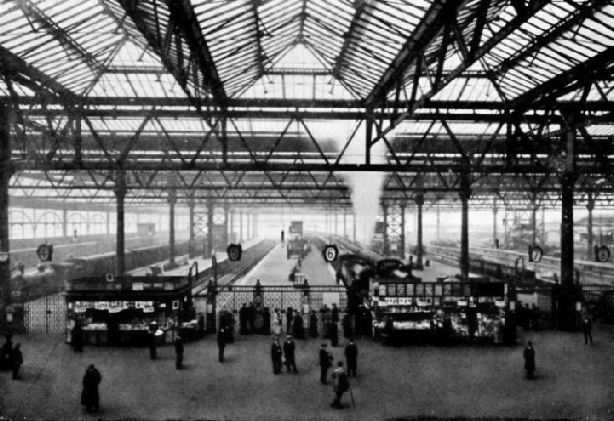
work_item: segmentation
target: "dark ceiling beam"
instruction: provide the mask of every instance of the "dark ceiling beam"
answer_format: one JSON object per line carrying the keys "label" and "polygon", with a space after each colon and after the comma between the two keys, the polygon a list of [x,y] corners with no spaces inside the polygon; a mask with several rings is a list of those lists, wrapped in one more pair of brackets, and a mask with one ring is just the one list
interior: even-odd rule
{"label": "dark ceiling beam", "polygon": [[190,0],[167,0],[166,2],[171,12],[172,19],[176,19],[182,32],[183,32],[192,54],[197,57],[201,72],[207,83],[213,97],[219,106],[225,106],[228,99],[222,82],[217,71],[216,66],[210,51],[206,40],[203,35],[193,7]]}
{"label": "dark ceiling beam", "polygon": [[[73,92],[65,87],[56,80],[48,76],[29,64],[13,53],[0,45],[0,71],[4,75],[36,92],[41,96],[34,101],[46,101],[54,96],[59,104],[74,104],[80,101],[79,97]],[[49,95],[45,98],[41,91],[46,91]],[[26,100],[26,98],[20,97],[19,100]],[[29,98],[30,103],[35,98]]]}
{"label": "dark ceiling beam", "polygon": [[426,106],[432,97],[463,73],[472,65],[489,51],[515,31],[519,29],[523,24],[540,10],[549,4],[549,0],[535,0],[526,6],[522,14],[516,15],[513,19],[490,38],[482,43],[477,49],[471,52],[456,68],[449,72],[447,76],[441,80],[438,85],[422,95],[419,99],[413,102],[410,106],[385,128],[379,132],[374,142],[378,141],[386,136],[407,118],[413,115],[417,110]]}
{"label": "dark ceiling beam", "polygon": [[587,60],[539,85],[519,96],[510,102],[515,113],[522,113],[531,108],[537,106],[552,106],[552,102],[561,96],[578,89],[584,88],[587,84],[600,80],[601,75],[613,74],[614,70],[614,46],[610,46],[600,53]]}
{"label": "dark ceiling beam", "polygon": [[461,0],[454,0],[448,1],[438,0],[434,0],[422,19],[407,40],[396,57],[384,73],[367,98],[366,102],[370,107],[375,108],[384,100],[388,94],[395,86],[398,80],[403,78],[403,76],[407,70],[421,55],[425,48],[430,45],[444,26],[451,16],[455,16],[462,2]]}
{"label": "dark ceiling beam", "polygon": [[[127,171],[235,171],[241,172],[246,171],[286,172],[299,171],[324,172],[380,172],[387,173],[393,171],[400,173],[413,173],[432,174],[438,172],[449,172],[458,173],[467,168],[455,159],[445,158],[426,164],[371,164],[367,165],[361,164],[321,163],[311,162],[303,164],[293,163],[280,163],[228,162],[224,164],[220,160],[202,162],[198,161],[193,163],[181,162],[139,159],[138,161],[128,160],[124,163],[123,169]],[[94,160],[84,160],[83,165],[68,161],[56,161],[42,164],[20,160],[13,160],[13,166],[16,171],[71,171],[76,170],[109,171],[117,169],[115,163],[104,159]],[[479,174],[488,174],[492,176],[499,174],[550,174],[555,170],[539,165],[534,165],[529,162],[518,161],[521,163],[511,165],[484,163],[477,168],[472,168],[472,172]],[[599,171],[591,160],[585,164],[578,162],[578,173],[600,175]]]}
{"label": "dark ceiling beam", "polygon": [[514,67],[523,60],[533,56],[538,53],[540,49],[554,41],[578,25],[582,24],[583,21],[590,16],[597,10],[612,2],[609,0],[595,0],[588,3],[578,3],[576,6],[576,11],[563,20],[540,36],[535,38],[529,45],[523,47],[516,55],[508,57],[498,66],[492,69],[496,75],[501,76],[510,69]]}
{"label": "dark ceiling beam", "polygon": [[[267,112],[287,113],[297,109],[301,112],[326,113],[334,114],[338,110],[352,110],[352,112],[363,113],[366,105],[361,101],[355,100],[312,100],[290,99],[228,99],[229,112],[258,112],[264,109],[271,108]],[[196,113],[195,109],[189,110],[193,105],[189,98],[177,98],[155,97],[140,98],[124,97],[89,97],[80,99],[69,91],[74,102],[83,102],[85,107],[84,112],[100,112],[95,109],[106,110],[110,113],[123,107],[129,107],[133,112],[147,112],[133,109],[137,106],[147,108],[158,107],[162,113],[175,107],[181,107],[185,112]],[[485,113],[498,112],[502,114],[508,109],[506,105],[500,102],[486,101],[440,101],[426,100],[422,105],[422,109],[436,109],[443,113],[446,109],[463,110],[471,110],[477,113]],[[614,112],[614,103],[605,101],[588,101],[584,103],[565,101],[560,101],[557,105],[558,109],[588,112]],[[23,105],[32,106],[41,102],[41,98],[22,96],[16,100]],[[543,111],[550,108],[543,104],[537,104],[530,108],[526,111]],[[395,103],[390,100],[383,109],[393,113]],[[0,63],[7,58],[0,46]],[[44,103],[50,104],[54,102],[51,98]],[[61,88],[56,83],[52,88]],[[254,107],[258,110],[249,110]],[[417,109],[416,113],[421,114]]]}
{"label": "dark ceiling beam", "polygon": [[[212,110],[209,114],[220,118],[224,115],[234,119],[242,119],[287,120],[291,119],[312,120],[365,120],[368,116],[366,112],[356,111],[305,111],[247,110],[231,108],[224,112]],[[417,113],[405,121],[427,121],[438,120],[495,123],[506,122],[508,118],[502,111],[498,114],[472,113],[450,113],[426,111]],[[88,107],[82,110],[81,114],[91,118],[116,119],[142,119],[147,112],[143,110],[125,109],[117,109],[107,110]],[[156,117],[161,118],[178,119],[182,118],[195,119],[202,118],[200,113],[194,109],[184,110],[170,109],[169,108],[156,110]],[[66,111],[55,109],[30,108],[27,115],[31,117],[66,115]],[[537,124],[544,121],[545,116],[537,114],[528,114],[523,117],[523,121]],[[394,115],[394,111],[386,111],[382,112],[378,111],[371,114],[375,119],[387,119]],[[562,123],[561,117],[552,116],[547,118],[554,124]],[[614,110],[614,103],[610,107]]]}
{"label": "dark ceiling beam", "polygon": [[344,42],[338,56],[335,60],[333,71],[333,75],[339,80],[343,80],[341,73],[341,68],[348,52],[350,45],[355,39],[357,31],[357,28],[364,12],[371,0],[358,0],[354,2],[355,11],[347,31],[344,35]]}
{"label": "dark ceiling beam", "polygon": [[257,60],[258,72],[256,78],[259,78],[263,76],[265,72],[265,66],[264,64],[267,59],[262,46],[262,37],[264,36],[264,32],[260,28],[260,20],[258,8],[260,3],[259,0],[250,0],[256,28],[257,36],[256,44],[257,44],[258,59]]}

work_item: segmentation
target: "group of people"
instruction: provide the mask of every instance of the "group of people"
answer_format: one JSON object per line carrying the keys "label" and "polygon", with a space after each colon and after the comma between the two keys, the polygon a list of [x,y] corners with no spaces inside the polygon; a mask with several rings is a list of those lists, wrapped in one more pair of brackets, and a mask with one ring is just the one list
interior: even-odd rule
{"label": "group of people", "polygon": [[286,341],[284,342],[283,347],[279,342],[279,340],[276,336],[271,347],[271,356],[274,374],[277,375],[281,373],[282,369],[282,354],[285,359],[284,363],[289,373],[292,370],[295,374],[299,374],[297,369],[295,352],[296,350],[296,346],[291,335],[287,335]]}
{"label": "group of people", "polygon": [[0,370],[12,370],[12,380],[20,380],[21,378],[19,372],[20,368],[23,363],[23,356],[20,342],[13,345],[11,333],[5,336],[5,342],[0,349]]}

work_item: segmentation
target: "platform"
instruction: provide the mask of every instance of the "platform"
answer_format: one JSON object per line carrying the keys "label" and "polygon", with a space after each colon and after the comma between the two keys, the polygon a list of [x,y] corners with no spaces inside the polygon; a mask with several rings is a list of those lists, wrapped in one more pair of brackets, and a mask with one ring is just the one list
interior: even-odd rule
{"label": "platform", "polygon": [[[240,285],[255,285],[258,279],[262,285],[275,286],[282,286],[293,285],[288,277],[291,272],[293,267],[297,264],[297,257],[287,259],[286,243],[279,243],[259,264],[242,279],[236,283]],[[336,285],[334,271],[329,263],[325,262],[320,253],[316,250],[311,250],[302,261],[300,270],[304,274],[310,285]]]}

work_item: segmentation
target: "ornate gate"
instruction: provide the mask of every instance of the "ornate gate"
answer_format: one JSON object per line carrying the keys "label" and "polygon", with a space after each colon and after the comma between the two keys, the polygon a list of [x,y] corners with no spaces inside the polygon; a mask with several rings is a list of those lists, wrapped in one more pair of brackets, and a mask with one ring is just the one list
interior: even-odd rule
{"label": "ornate gate", "polygon": [[24,317],[24,327],[26,333],[64,333],[66,326],[66,306],[63,294],[59,293],[49,295],[44,295],[32,300],[28,300],[23,303]]}

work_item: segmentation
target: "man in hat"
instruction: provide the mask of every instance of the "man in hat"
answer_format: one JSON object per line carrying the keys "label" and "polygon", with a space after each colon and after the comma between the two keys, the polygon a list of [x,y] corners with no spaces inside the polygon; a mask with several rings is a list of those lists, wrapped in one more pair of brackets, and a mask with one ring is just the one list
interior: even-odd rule
{"label": "man in hat", "polygon": [[525,360],[525,364],[524,367],[527,372],[527,380],[534,380],[535,362],[535,350],[533,349],[533,345],[531,341],[528,341],[528,344],[523,353],[523,356]]}
{"label": "man in hat", "polygon": [[226,331],[224,327],[220,327],[218,331],[217,339],[218,351],[218,360],[220,363],[224,362],[225,358],[224,359],[224,354],[226,343]]}
{"label": "man in hat", "polygon": [[332,363],[333,359],[332,354],[327,351],[327,344],[322,342],[321,347],[319,353],[319,364],[321,368],[320,382],[323,384],[327,384],[327,372],[328,368],[332,367]]}
{"label": "man in hat", "polygon": [[293,340],[291,335],[287,335],[287,338],[283,346],[283,348],[285,359],[285,364],[289,373],[291,366],[294,373],[298,375],[298,371],[295,360],[295,344]]}

